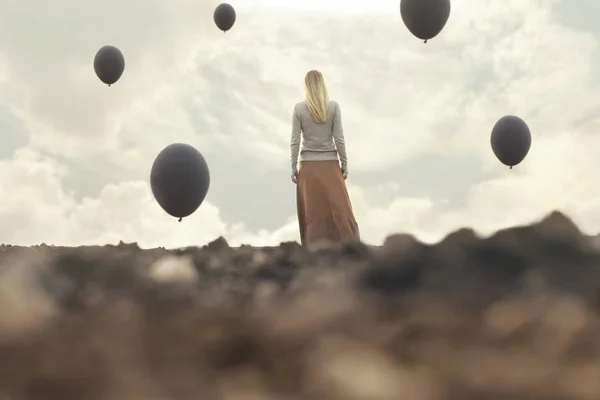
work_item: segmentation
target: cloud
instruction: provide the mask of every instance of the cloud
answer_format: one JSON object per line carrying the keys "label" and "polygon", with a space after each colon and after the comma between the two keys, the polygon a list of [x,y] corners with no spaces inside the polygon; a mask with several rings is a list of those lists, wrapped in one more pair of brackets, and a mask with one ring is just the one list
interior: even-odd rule
{"label": "cloud", "polygon": [[[147,100],[166,93],[172,85],[178,83],[176,77],[178,71],[186,61],[184,56],[190,43],[198,35],[210,36],[208,26],[196,22],[191,16],[205,14],[215,2],[179,0],[168,3],[162,0],[119,2],[111,0],[89,4],[66,0],[41,5],[33,1],[9,1],[5,2],[0,19],[0,44],[7,61],[7,78],[3,84],[12,95],[8,100],[14,113],[28,126],[30,143],[49,152],[74,156],[87,156],[101,149],[117,149],[120,123],[129,113],[139,111]],[[126,68],[122,81],[109,89],[97,82],[92,67],[92,60],[97,50],[105,44],[114,44],[122,50],[126,58]]]}
{"label": "cloud", "polygon": [[[368,12],[344,5],[347,12],[337,14],[306,5],[292,13],[265,1],[251,0],[239,5],[236,26],[225,35],[211,23],[215,1],[164,0],[88,3],[63,0],[41,5],[25,0],[4,2],[0,16],[0,139],[3,144],[0,165],[0,242],[78,244],[136,241],[145,246],[180,246],[205,243],[222,234],[232,243],[270,244],[297,239],[294,188],[288,177],[291,108],[302,96],[301,80],[308,69],[319,68],[325,73],[332,96],[342,105],[350,168],[349,190],[364,240],[377,244],[390,232],[409,231],[430,242],[461,226],[473,226],[482,232],[531,221],[556,208],[568,212],[590,233],[600,230],[599,194],[596,183],[599,116],[596,97],[600,84],[594,73],[599,67],[598,40],[600,33],[574,10],[591,5],[585,1],[510,0],[499,4],[491,0],[455,0],[449,23],[440,36],[425,44],[411,36],[402,24],[397,7],[380,1],[369,5]],[[213,179],[206,203],[188,220],[177,224],[157,206],[148,187],[148,173],[154,157],[165,146],[176,141],[194,144],[209,162]],[[489,135],[493,124],[506,113],[525,118],[533,133],[533,146],[526,160],[511,172],[498,163],[490,150]],[[96,51],[107,43],[122,48],[128,64],[120,82],[108,89],[95,78],[91,62]]]}
{"label": "cloud", "polygon": [[3,195],[0,219],[3,223],[0,241],[7,243],[28,245],[40,243],[71,245],[105,243],[115,244],[119,241],[139,241],[141,246],[152,247],[160,246],[173,247],[198,243],[205,243],[226,232],[228,226],[220,220],[218,208],[206,202],[199,211],[183,223],[178,223],[163,212],[153,199],[146,181],[133,181],[115,185],[109,184],[104,187],[98,197],[76,201],[73,195],[62,187],[61,180],[67,172],[64,166],[31,150],[24,149],[17,152],[11,161],[0,163],[0,185]]}

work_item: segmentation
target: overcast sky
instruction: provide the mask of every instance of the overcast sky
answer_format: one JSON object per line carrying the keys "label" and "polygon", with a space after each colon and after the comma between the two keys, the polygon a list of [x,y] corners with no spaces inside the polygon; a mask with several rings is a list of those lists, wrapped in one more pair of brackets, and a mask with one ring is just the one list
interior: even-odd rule
{"label": "overcast sky", "polygon": [[[461,226],[471,226],[484,235],[509,225],[532,222],[556,208],[569,214],[588,234],[600,232],[600,50],[599,0],[454,0],[449,23],[438,37],[425,44],[410,35],[401,21],[398,0],[301,0],[231,0],[237,11],[237,24],[225,35],[214,26],[212,13],[218,2],[205,0],[0,0],[0,242],[25,245],[41,243],[69,245],[138,242],[142,247],[202,245],[222,234],[231,242],[264,245],[298,239],[294,187],[289,178],[289,143],[293,105],[303,97],[303,75],[314,67],[325,74],[331,98],[339,101],[344,119],[350,174],[347,184],[364,241],[378,245],[391,232],[408,232],[430,242]],[[194,215],[179,223],[156,205],[148,185],[150,167],[159,150],[173,142],[186,142],[199,148],[210,166],[212,182],[206,201]],[[505,114],[520,115],[528,124],[534,137],[527,160],[511,171],[496,160],[490,148],[490,131],[496,121]],[[97,49],[109,43],[122,49],[128,65],[120,81],[109,89],[95,77],[92,62]]]}

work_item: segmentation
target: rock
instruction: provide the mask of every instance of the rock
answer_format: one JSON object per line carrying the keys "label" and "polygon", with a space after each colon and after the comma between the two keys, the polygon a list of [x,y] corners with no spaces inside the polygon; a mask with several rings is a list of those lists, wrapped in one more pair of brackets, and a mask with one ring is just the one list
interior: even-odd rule
{"label": "rock", "polygon": [[207,247],[209,250],[218,252],[221,251],[230,249],[230,247],[228,243],[224,237],[221,236],[216,239],[208,244]]}

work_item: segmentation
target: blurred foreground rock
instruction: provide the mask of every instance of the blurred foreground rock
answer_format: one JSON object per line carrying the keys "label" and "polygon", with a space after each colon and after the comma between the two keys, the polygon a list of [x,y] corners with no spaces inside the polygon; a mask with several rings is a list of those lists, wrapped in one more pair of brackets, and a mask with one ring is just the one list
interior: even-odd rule
{"label": "blurred foreground rock", "polygon": [[535,225],[508,229],[481,239],[469,228],[453,232],[437,245],[424,245],[408,235],[391,235],[381,248],[352,242],[337,246],[320,245],[309,251],[293,242],[270,248],[230,247],[223,237],[203,248],[142,250],[134,243],[100,247],[61,248],[43,245],[27,248],[0,245],[0,399],[15,400],[159,399],[246,400],[467,400],[600,399],[600,240],[583,235],[566,216],[555,212]]}

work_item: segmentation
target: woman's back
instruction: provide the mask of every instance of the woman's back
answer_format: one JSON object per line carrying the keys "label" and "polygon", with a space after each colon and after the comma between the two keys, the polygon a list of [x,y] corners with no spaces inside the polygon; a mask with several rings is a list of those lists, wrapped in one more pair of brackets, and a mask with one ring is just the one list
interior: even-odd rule
{"label": "woman's back", "polygon": [[308,151],[327,152],[336,150],[334,143],[334,132],[338,127],[336,123],[336,113],[339,107],[335,101],[330,101],[328,105],[327,114],[327,120],[324,124],[315,122],[308,105],[304,101],[296,104],[295,111],[298,117],[300,124],[300,128],[302,132],[302,151]]}
{"label": "woman's back", "polygon": [[[292,168],[295,172],[299,153],[301,161],[332,160],[340,160],[342,171],[347,173],[347,160],[342,121],[341,113],[339,105],[336,101],[327,101],[327,116],[323,111],[323,118],[324,122],[320,123],[315,121],[315,117],[305,101],[296,104],[294,108],[294,112],[291,143],[292,157],[291,156]],[[300,142],[303,146],[300,152]]]}

